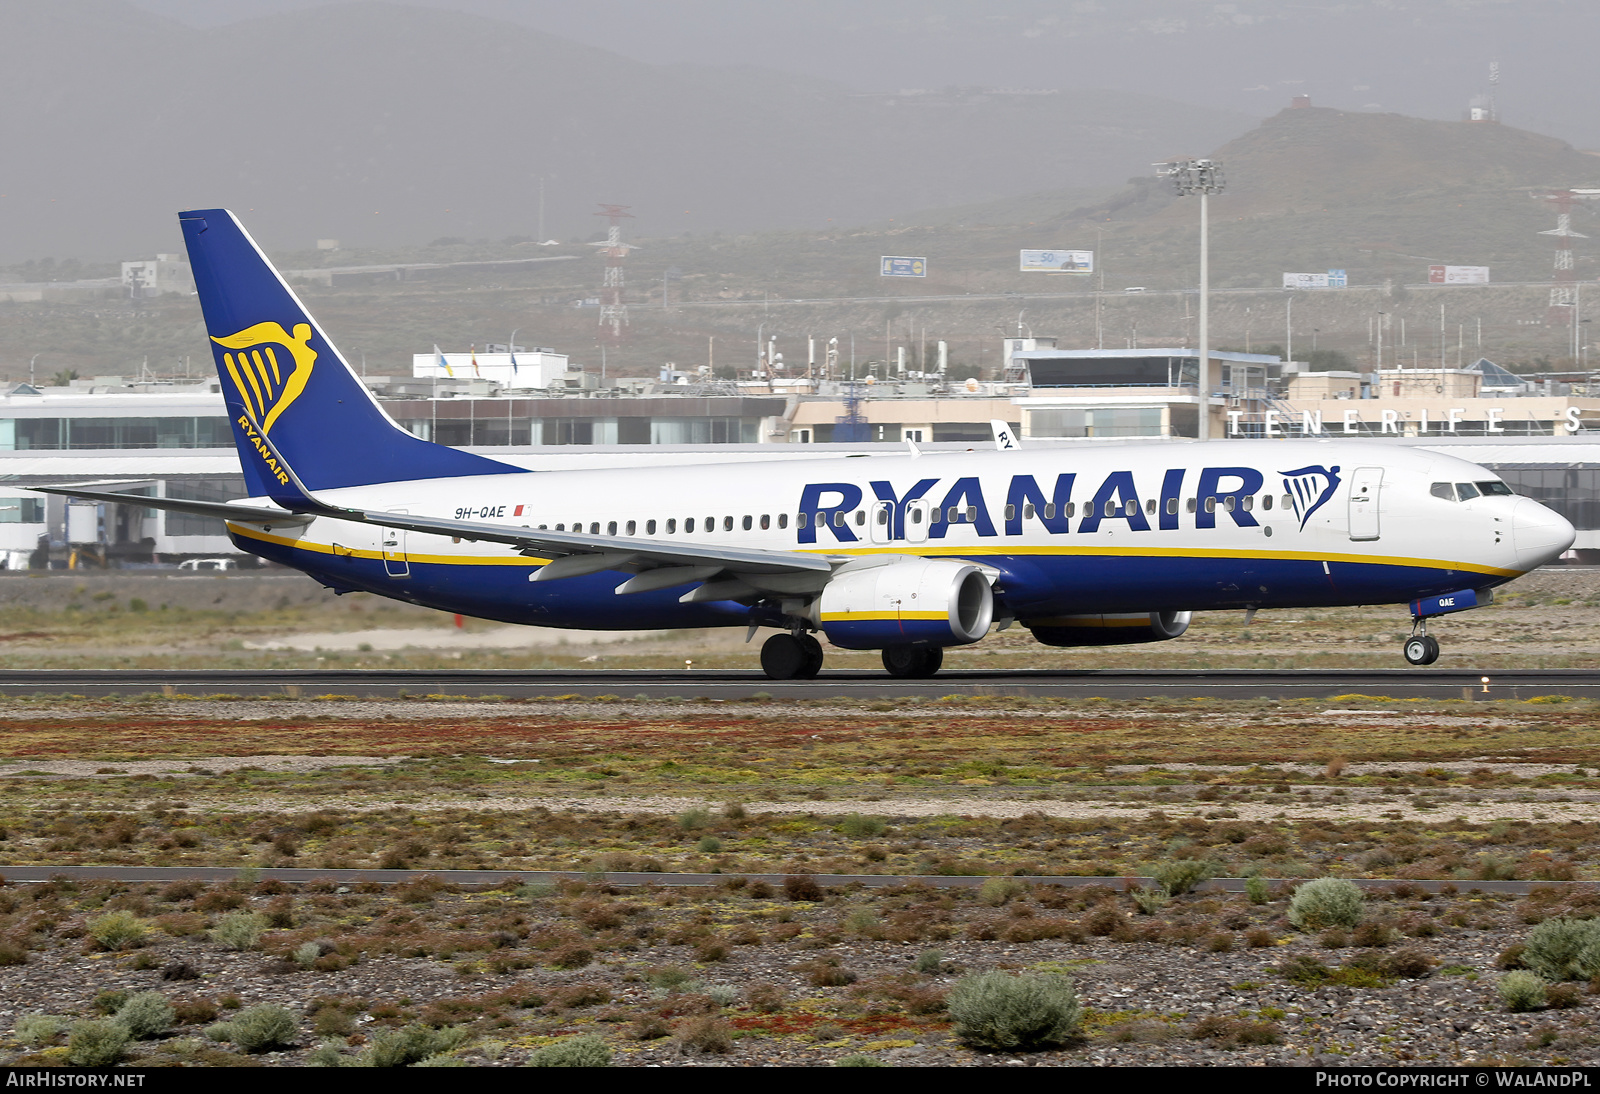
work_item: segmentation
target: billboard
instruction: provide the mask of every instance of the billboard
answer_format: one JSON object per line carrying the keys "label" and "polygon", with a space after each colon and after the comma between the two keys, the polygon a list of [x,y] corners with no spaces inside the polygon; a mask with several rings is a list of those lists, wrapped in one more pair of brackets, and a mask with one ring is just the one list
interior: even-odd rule
{"label": "billboard", "polygon": [[1347,271],[1344,269],[1330,269],[1328,272],[1328,287],[1333,288],[1344,288],[1348,287]]}
{"label": "billboard", "polygon": [[1294,273],[1284,272],[1283,277],[1283,289],[1307,289],[1326,288],[1330,287],[1330,278],[1328,274],[1304,273]]}
{"label": "billboard", "polygon": [[926,257],[893,257],[885,256],[881,258],[880,276],[889,277],[926,277]]}
{"label": "billboard", "polygon": [[1020,271],[1026,272],[1076,273],[1087,274],[1094,272],[1094,252],[1081,250],[1024,249],[1020,253]]}
{"label": "billboard", "polygon": [[1487,284],[1490,280],[1488,267],[1475,266],[1431,265],[1429,269],[1429,284]]}

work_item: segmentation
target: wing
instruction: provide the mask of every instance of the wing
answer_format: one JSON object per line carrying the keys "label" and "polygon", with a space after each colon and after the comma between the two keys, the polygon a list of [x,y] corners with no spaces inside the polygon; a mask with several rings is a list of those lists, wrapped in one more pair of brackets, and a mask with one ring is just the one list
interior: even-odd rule
{"label": "wing", "polygon": [[819,592],[836,568],[850,561],[846,555],[836,558],[795,552],[677,543],[632,537],[590,535],[334,506],[306,494],[300,512],[231,503],[159,498],[70,487],[38,487],[37,491],[82,499],[174,511],[251,525],[304,525],[323,517],[470,541],[505,544],[521,554],[550,560],[532,576],[536,583],[615,570],[634,575],[617,587],[616,593],[626,595],[696,584],[682,599],[685,603],[758,598],[765,595],[807,595]]}

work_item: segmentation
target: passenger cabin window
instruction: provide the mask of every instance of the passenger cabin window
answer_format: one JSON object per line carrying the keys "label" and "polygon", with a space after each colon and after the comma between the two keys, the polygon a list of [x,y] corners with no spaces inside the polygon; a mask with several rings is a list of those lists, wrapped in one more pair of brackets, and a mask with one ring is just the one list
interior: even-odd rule
{"label": "passenger cabin window", "polygon": [[805,512],[801,512],[797,514],[797,522],[796,527],[800,529],[804,529],[808,527],[809,523],[809,514]]}
{"label": "passenger cabin window", "polygon": [[1430,489],[1430,494],[1435,497],[1454,502],[1456,499],[1453,484],[1446,482],[1436,482],[1431,484]]}
{"label": "passenger cabin window", "polygon": [[595,535],[599,535],[600,526],[599,522],[591,522],[589,530],[590,534]]}
{"label": "passenger cabin window", "polygon": [[1254,497],[1248,495],[1243,497],[1243,509],[1248,512],[1252,510],[1254,506]]}
{"label": "passenger cabin window", "polygon": [[656,520],[652,519],[646,523],[646,534],[652,536],[656,534],[657,526]]}
{"label": "passenger cabin window", "polygon": [[753,518],[749,515],[745,515],[742,519],[742,530],[749,531],[753,529]]}
{"label": "passenger cabin window", "polygon": [[1197,512],[1197,499],[1192,497],[1187,500],[1186,508],[1188,513],[1193,514]]}
{"label": "passenger cabin window", "polygon": [[1005,520],[1008,522],[1015,519],[1016,507],[1014,504],[1009,504],[1005,507],[1004,514]]}
{"label": "passenger cabin window", "polygon": [[734,526],[734,518],[731,516],[725,516],[723,526],[725,531],[732,531]]}
{"label": "passenger cabin window", "polygon": [[908,515],[912,524],[917,525],[921,524],[923,516],[923,510],[919,507],[908,509]]}
{"label": "passenger cabin window", "polygon": [[677,522],[675,518],[669,518],[666,522],[666,534],[675,534],[677,529]]}
{"label": "passenger cabin window", "polygon": [[760,519],[760,528],[767,531],[770,527],[770,515],[766,514],[763,514]]}
{"label": "passenger cabin window", "polygon": [[788,528],[788,517],[786,513],[778,514],[778,527],[780,530]]}
{"label": "passenger cabin window", "polygon": [[556,526],[555,530],[560,531],[565,531],[565,525],[559,522]]}
{"label": "passenger cabin window", "polygon": [[855,522],[857,526],[863,526],[866,522],[866,513],[863,509],[855,513]]}
{"label": "passenger cabin window", "polygon": [[880,508],[875,511],[875,525],[880,527],[887,526],[889,515],[887,509]]}
{"label": "passenger cabin window", "polygon": [[1124,505],[1124,512],[1126,516],[1131,517],[1137,515],[1139,507],[1138,503],[1136,499],[1128,499]]}
{"label": "passenger cabin window", "polygon": [[835,512],[833,523],[834,527],[843,527],[846,519],[846,514],[841,510]]}
{"label": "passenger cabin window", "polygon": [[686,533],[694,533],[696,524],[695,518],[686,518],[684,524],[684,529]]}
{"label": "passenger cabin window", "polygon": [[976,505],[967,507],[965,515],[967,522],[973,523],[977,522],[978,512]]}
{"label": "passenger cabin window", "polygon": [[1165,510],[1168,515],[1177,515],[1179,507],[1179,503],[1177,498],[1167,498]]}
{"label": "passenger cabin window", "polygon": [[1023,515],[1025,519],[1033,519],[1035,515],[1035,506],[1031,503],[1025,503],[1023,509]]}
{"label": "passenger cabin window", "polygon": [[609,521],[607,527],[607,534],[613,536],[617,534],[618,526],[617,521]]}
{"label": "passenger cabin window", "polygon": [[1043,510],[1045,519],[1054,519],[1056,515],[1056,506],[1054,502],[1046,503]]}
{"label": "passenger cabin window", "polygon": [[1273,508],[1274,498],[1271,494],[1267,495],[1264,495],[1262,499],[1262,508],[1265,510],[1270,510]]}
{"label": "passenger cabin window", "polygon": [[1216,509],[1216,497],[1208,497],[1205,502],[1205,511],[1208,513],[1215,513]]}
{"label": "passenger cabin window", "polygon": [[1293,506],[1293,499],[1291,495],[1286,494],[1282,496],[1281,507],[1285,509],[1291,509]]}
{"label": "passenger cabin window", "polygon": [[1156,513],[1157,503],[1155,499],[1148,499],[1146,503],[1146,513],[1149,515],[1153,515]]}
{"label": "passenger cabin window", "polygon": [[627,535],[631,536],[636,534],[637,525],[635,520],[630,520],[626,522],[625,531]]}
{"label": "passenger cabin window", "polygon": [[704,519],[704,530],[709,533],[710,532],[715,532],[716,522],[714,517],[709,516]]}

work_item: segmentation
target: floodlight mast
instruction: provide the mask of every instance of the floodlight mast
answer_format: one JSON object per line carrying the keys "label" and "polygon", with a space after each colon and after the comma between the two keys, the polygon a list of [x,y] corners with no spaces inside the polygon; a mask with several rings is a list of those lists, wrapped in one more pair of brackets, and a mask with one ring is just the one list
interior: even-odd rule
{"label": "floodlight mast", "polygon": [[1200,300],[1198,320],[1198,440],[1210,440],[1209,363],[1209,343],[1208,196],[1223,192],[1224,178],[1220,163],[1207,159],[1168,162],[1156,165],[1158,176],[1169,178],[1179,196],[1198,194],[1200,198]]}

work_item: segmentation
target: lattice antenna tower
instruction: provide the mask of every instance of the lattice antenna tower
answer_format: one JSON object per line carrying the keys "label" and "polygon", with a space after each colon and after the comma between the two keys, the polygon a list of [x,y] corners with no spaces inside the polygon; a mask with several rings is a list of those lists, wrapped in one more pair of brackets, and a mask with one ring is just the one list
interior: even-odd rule
{"label": "lattice antenna tower", "polygon": [[633,218],[628,206],[601,203],[601,211],[594,215],[608,217],[609,227],[606,242],[594,244],[601,249],[605,264],[600,301],[599,325],[601,338],[613,343],[621,343],[624,328],[628,325],[627,308],[623,298],[624,286],[624,262],[628,252],[636,248],[620,240],[621,220]]}
{"label": "lattice antenna tower", "polygon": [[1554,266],[1546,321],[1548,325],[1566,325],[1572,323],[1577,297],[1577,283],[1572,240],[1588,237],[1571,229],[1571,213],[1576,202],[1600,198],[1600,189],[1585,188],[1581,189],[1553,189],[1533,192],[1532,196],[1553,205],[1557,213],[1557,227],[1538,233],[1555,238]]}

